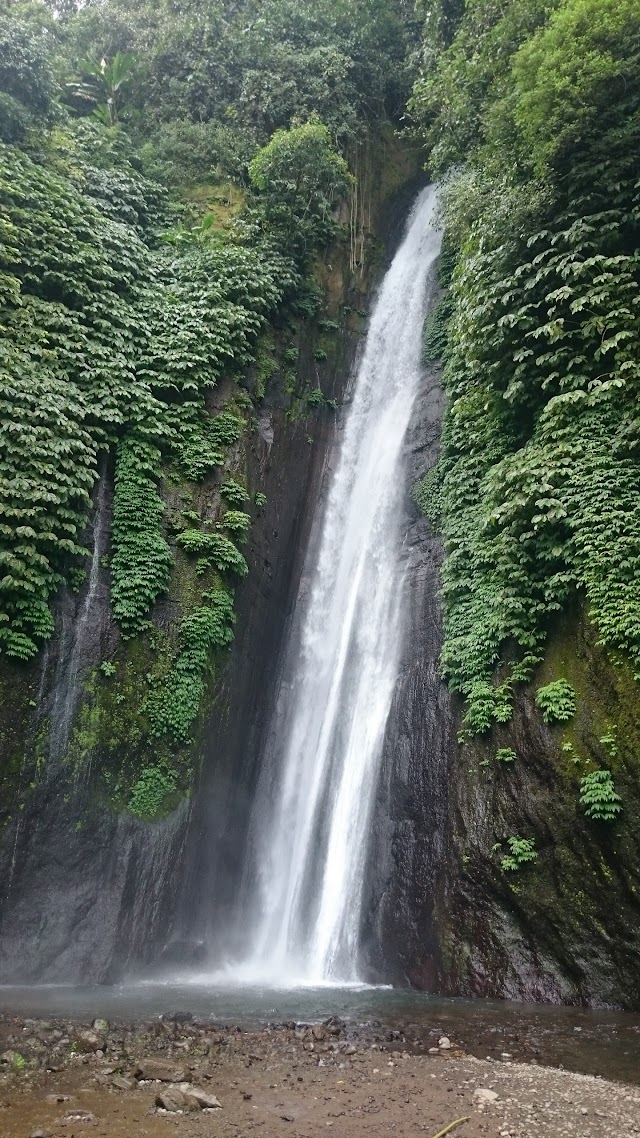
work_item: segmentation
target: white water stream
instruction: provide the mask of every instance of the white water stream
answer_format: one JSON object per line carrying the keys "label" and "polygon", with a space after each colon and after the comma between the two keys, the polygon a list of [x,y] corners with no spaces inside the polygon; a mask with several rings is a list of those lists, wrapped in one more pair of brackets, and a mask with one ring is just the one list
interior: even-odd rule
{"label": "white water stream", "polygon": [[433,225],[435,190],[429,187],[419,195],[408,222],[404,239],[385,277],[374,308],[326,506],[291,688],[280,692],[281,709],[274,724],[275,748],[260,780],[253,814],[259,873],[244,961],[232,969],[237,978],[282,986],[359,982],[358,955],[364,870],[384,736],[397,673],[402,634],[403,578],[400,561],[402,501],[408,489],[402,468],[402,447],[420,380],[421,334],[427,306],[427,276],[439,251],[440,235]]}

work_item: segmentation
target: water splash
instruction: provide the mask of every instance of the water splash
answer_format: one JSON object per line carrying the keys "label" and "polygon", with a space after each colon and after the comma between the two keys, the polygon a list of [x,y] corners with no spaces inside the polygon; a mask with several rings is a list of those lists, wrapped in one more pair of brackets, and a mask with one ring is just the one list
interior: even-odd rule
{"label": "water splash", "polygon": [[403,598],[399,524],[406,487],[401,467],[402,447],[420,379],[421,332],[427,309],[427,280],[441,242],[433,223],[436,192],[430,187],[420,194],[408,223],[405,237],[383,282],[373,314],[327,502],[311,588],[295,653],[291,687],[282,687],[271,737],[276,739],[259,784],[253,816],[253,830],[260,869],[250,909],[259,915],[248,924],[245,959],[226,971],[227,978],[281,984],[359,983],[358,956],[363,886],[370,823],[385,730],[397,673],[402,636]]}

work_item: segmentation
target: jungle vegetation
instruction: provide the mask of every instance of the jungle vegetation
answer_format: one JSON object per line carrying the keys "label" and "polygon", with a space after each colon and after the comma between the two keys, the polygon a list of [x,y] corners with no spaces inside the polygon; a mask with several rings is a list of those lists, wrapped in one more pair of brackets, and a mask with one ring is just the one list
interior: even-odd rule
{"label": "jungle vegetation", "polygon": [[[111,612],[120,632],[120,646],[91,679],[69,751],[76,766],[101,742],[132,766],[126,775],[109,773],[109,797],[148,818],[190,781],[174,756],[188,743],[215,656],[234,638],[234,588],[248,570],[241,548],[253,518],[265,505],[263,492],[246,488],[239,448],[260,403],[272,363],[273,328],[294,328],[317,313],[320,297],[312,276],[317,253],[342,234],[337,214],[352,193],[355,155],[382,123],[399,123],[411,86],[410,55],[420,24],[406,0],[164,0],[23,0],[0,0],[0,654],[24,666],[54,633],[53,604],[62,587],[82,588],[90,558],[92,504],[100,471],[114,491],[108,554]],[[173,591],[186,558],[191,573],[167,633],[153,622],[158,604]],[[203,517],[193,506],[199,484],[214,475],[219,504],[215,517]],[[225,381],[226,404],[210,394]],[[253,387],[244,381],[252,365],[259,376]],[[287,355],[298,358],[294,339]]]}
{"label": "jungle vegetation", "polygon": [[544,654],[546,637],[561,613],[583,605],[612,661],[625,661],[640,678],[640,421],[638,410],[640,364],[640,2],[628,0],[435,0],[427,13],[420,68],[409,107],[415,126],[428,143],[432,173],[444,180],[442,212],[447,233],[440,271],[444,297],[426,332],[425,351],[443,356],[447,401],[441,460],[420,482],[416,499],[442,530],[446,546],[444,573],[445,637],[443,668],[451,686],[466,698],[466,728],[478,733],[510,718],[515,685],[531,679]]}

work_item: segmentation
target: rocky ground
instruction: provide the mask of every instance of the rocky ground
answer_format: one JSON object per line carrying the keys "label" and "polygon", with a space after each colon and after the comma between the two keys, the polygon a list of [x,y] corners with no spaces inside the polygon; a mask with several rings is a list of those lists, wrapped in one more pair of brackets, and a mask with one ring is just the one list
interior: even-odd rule
{"label": "rocky ground", "polygon": [[91,1025],[0,1017],[0,1138],[126,1138],[135,1134],[155,1138],[250,1138],[314,1138],[329,1129],[348,1138],[424,1134],[434,1138],[450,1134],[458,1138],[622,1138],[640,1135],[640,1088],[512,1060],[486,1061],[468,1055],[445,1037],[430,1047],[400,1032],[355,1031],[334,1017],[321,1025],[284,1024],[249,1032],[177,1016],[144,1026],[113,1025],[97,1019]]}

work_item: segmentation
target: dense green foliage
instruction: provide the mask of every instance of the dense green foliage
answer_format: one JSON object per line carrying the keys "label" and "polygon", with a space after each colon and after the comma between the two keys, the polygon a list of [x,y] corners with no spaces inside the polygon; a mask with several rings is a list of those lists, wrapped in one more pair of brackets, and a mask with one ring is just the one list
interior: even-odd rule
{"label": "dense green foliage", "polygon": [[[54,632],[52,600],[63,585],[81,589],[93,538],[88,526],[100,468],[101,501],[112,522],[103,567],[110,570],[112,616],[121,633],[94,674],[78,678],[84,687],[66,757],[76,769],[88,759],[113,804],[146,819],[157,817],[189,790],[193,725],[220,654],[233,638],[235,585],[249,570],[239,546],[247,540],[252,514],[267,503],[259,488],[245,486],[247,435],[281,354],[293,398],[303,321],[316,316],[321,300],[317,254],[338,235],[362,146],[387,116],[400,116],[409,88],[408,58],[418,26],[408,0],[277,0],[224,3],[220,0],[127,0],[0,0],[0,651],[27,662]],[[301,389],[294,396],[305,414],[311,407]],[[325,341],[314,346],[317,360],[328,358]]]}
{"label": "dense green foliage", "polygon": [[132,789],[128,804],[128,810],[139,818],[151,820],[156,817],[164,805],[167,796],[175,794],[177,789],[176,776],[171,767],[165,764],[146,767]]}
{"label": "dense green foliage", "polygon": [[205,604],[195,610],[183,620],[180,629],[180,649],[164,686],[150,697],[149,710],[153,735],[166,736],[174,744],[185,743],[188,739],[192,723],[198,713],[205,688],[205,676],[210,662],[212,649],[223,649],[233,640],[234,613],[232,595],[219,588],[204,595]]}
{"label": "dense green foliage", "polygon": [[133,54],[141,68],[140,80],[129,93],[125,119],[146,142],[145,161],[175,179],[209,179],[214,169],[235,177],[244,172],[254,153],[278,130],[309,121],[315,114],[328,127],[333,142],[344,149],[387,114],[401,115],[409,84],[407,57],[418,31],[411,2],[400,0],[244,0],[231,5],[219,0],[186,0],[178,7],[169,0],[99,0],[87,6],[73,22],[73,45],[80,58],[113,59],[117,51]]}
{"label": "dense green foliage", "polygon": [[584,596],[603,643],[640,667],[640,602],[636,583],[640,569],[640,487],[638,398],[640,323],[640,195],[639,189],[640,88],[636,80],[640,58],[640,11],[636,0],[516,0],[512,3],[469,0],[449,46],[437,54],[428,42],[411,109],[432,147],[433,168],[453,170],[442,203],[449,244],[457,249],[457,262],[447,299],[451,312],[443,350],[448,401],[441,462],[429,485],[442,487],[439,515],[447,550],[444,577],[446,639],[442,663],[450,684],[469,699],[467,726],[482,731],[508,716],[513,684],[529,679],[541,659],[551,619],[577,595]]}
{"label": "dense green foliage", "polygon": [[3,4],[0,8],[0,140],[6,143],[18,143],[24,141],[29,131],[42,124],[48,124],[53,120],[55,88],[53,67],[49,48],[50,30],[46,19],[31,23],[10,18],[10,9]]}
{"label": "dense green foliage", "polygon": [[261,196],[260,200],[266,225],[291,245],[300,245],[300,255],[329,239],[336,230],[332,212],[336,201],[345,195],[351,183],[346,161],[332,150],[328,129],[320,123],[311,122],[291,129],[277,131],[269,143],[258,152],[249,165],[249,176],[252,184]]}
{"label": "dense green foliage", "polygon": [[204,393],[227,370],[248,364],[258,331],[293,280],[293,269],[278,252],[208,242],[155,247],[153,230],[147,234],[158,193],[132,172],[88,167],[76,150],[72,178],[7,147],[0,189],[5,239],[0,256],[2,294],[4,431],[3,578],[5,624],[0,633],[8,653],[27,658],[52,630],[47,599],[84,554],[81,538],[97,468],[98,449],[111,445],[124,430],[134,432],[118,452],[114,517],[113,612],[127,633],[139,631],[155,597],[166,587],[170,558],[160,527],[163,510],[155,488],[162,449],[186,465],[191,446],[197,453],[186,473],[195,478],[223,459],[223,450],[241,434],[242,422],[228,413],[210,419],[204,415]]}
{"label": "dense green foliage", "polygon": [[127,438],[120,443],[117,456],[112,528],[112,586],[111,595],[114,618],[128,636],[146,627],[146,616],[157,597],[167,589],[172,560],[170,549],[160,529],[164,506],[157,492],[157,473],[160,457],[158,448],[134,438]]}

